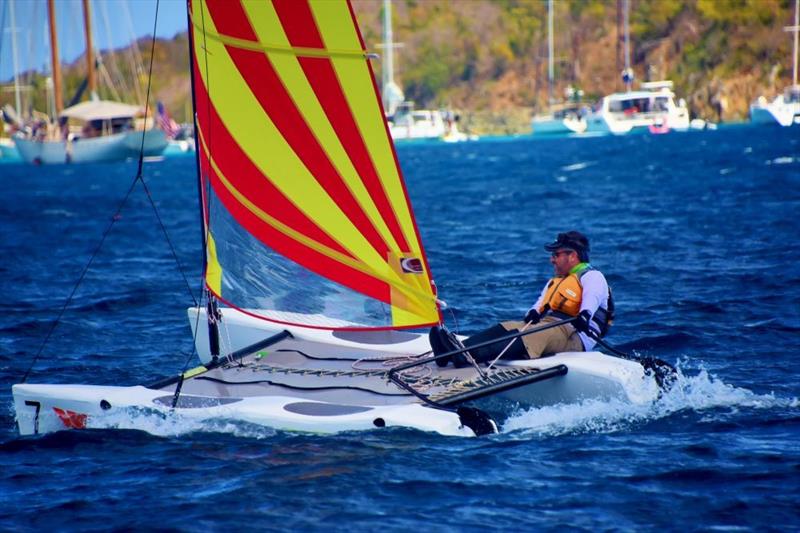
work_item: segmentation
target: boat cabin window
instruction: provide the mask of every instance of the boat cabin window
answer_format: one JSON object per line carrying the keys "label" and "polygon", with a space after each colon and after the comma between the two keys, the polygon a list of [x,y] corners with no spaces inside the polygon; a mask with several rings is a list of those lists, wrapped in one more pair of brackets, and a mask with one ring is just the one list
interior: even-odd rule
{"label": "boat cabin window", "polygon": [[622,100],[614,100],[609,103],[609,111],[619,113],[623,113],[627,115],[638,113],[650,112],[651,108],[650,101],[648,98],[630,98]]}
{"label": "boat cabin window", "polygon": [[122,117],[109,120],[100,119],[87,121],[81,130],[81,136],[86,137],[95,137],[99,136],[119,133],[133,129],[133,117]]}
{"label": "boat cabin window", "polygon": [[668,107],[669,97],[657,97],[654,102],[653,111],[664,112],[668,111]]}

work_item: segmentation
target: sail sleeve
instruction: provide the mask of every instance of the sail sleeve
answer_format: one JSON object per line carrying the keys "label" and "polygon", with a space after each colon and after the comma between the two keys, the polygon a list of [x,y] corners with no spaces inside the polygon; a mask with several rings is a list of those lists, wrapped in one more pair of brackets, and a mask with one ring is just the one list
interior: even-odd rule
{"label": "sail sleeve", "polygon": [[325,328],[394,328],[426,326],[439,320],[434,287],[364,46],[350,4],[343,0],[278,0],[266,1],[192,0],[189,5],[194,54],[193,69],[201,174],[205,184],[204,207],[208,247],[206,283],[224,302],[269,320]]}

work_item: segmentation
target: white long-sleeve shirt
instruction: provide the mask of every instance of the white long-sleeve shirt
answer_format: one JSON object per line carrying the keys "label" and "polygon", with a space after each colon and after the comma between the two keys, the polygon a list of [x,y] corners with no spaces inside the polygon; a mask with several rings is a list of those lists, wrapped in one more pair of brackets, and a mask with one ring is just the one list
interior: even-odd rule
{"label": "white long-sleeve shirt", "polygon": [[[604,276],[600,271],[592,269],[583,274],[580,278],[582,290],[582,297],[580,311],[588,310],[593,317],[599,307],[608,308],[608,295],[609,291],[607,282]],[[589,350],[595,346],[596,342],[582,331],[579,335],[585,350]],[[539,309],[543,305],[549,282],[544,287],[539,297],[531,309]],[[594,323],[590,322],[590,326],[594,326]]]}

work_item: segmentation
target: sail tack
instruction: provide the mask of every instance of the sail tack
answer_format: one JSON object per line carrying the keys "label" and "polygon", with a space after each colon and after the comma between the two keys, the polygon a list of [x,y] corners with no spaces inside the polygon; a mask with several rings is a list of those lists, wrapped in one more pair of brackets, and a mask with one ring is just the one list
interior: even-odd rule
{"label": "sail tack", "polygon": [[193,71],[202,177],[210,186],[204,200],[208,239],[207,285],[225,302],[268,319],[329,328],[426,326],[439,320],[432,280],[389,135],[364,46],[350,5],[345,0],[190,1],[194,58]]}

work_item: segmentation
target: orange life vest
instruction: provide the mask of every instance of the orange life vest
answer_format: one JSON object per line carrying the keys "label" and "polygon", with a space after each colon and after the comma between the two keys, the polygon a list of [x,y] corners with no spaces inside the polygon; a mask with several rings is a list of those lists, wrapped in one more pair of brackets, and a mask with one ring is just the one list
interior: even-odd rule
{"label": "orange life vest", "polygon": [[[573,317],[579,314],[582,301],[582,287],[580,279],[586,272],[594,269],[590,266],[586,267],[565,276],[557,276],[551,279],[547,286],[542,305],[538,310],[542,315],[548,312],[565,317]],[[596,323],[601,337],[605,336],[613,322],[615,309],[613,297],[609,286],[607,308],[600,307],[591,319]]]}
{"label": "orange life vest", "polygon": [[582,300],[582,288],[578,274],[572,273],[566,276],[558,276],[551,279],[547,286],[546,292],[543,299],[543,303],[538,310],[542,315],[546,310],[550,310],[570,316],[577,316],[580,311]]}

